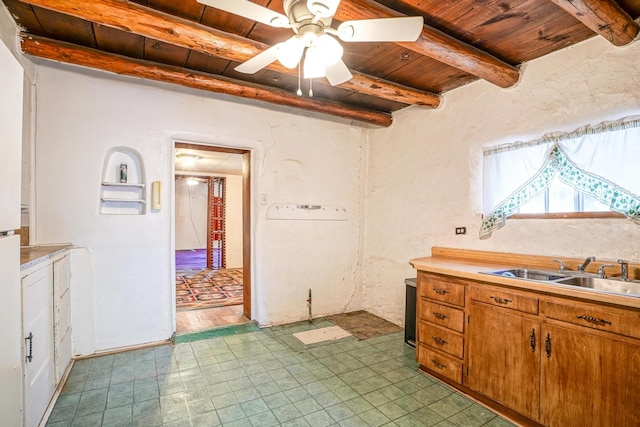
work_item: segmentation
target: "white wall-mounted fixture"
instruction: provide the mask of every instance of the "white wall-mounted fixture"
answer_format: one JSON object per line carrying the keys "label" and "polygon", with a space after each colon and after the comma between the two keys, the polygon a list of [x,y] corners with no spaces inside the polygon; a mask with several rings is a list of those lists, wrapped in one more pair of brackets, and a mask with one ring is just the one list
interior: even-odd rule
{"label": "white wall-mounted fixture", "polygon": [[325,221],[347,221],[347,212],[346,208],[337,206],[306,204],[277,203],[269,206],[267,210],[267,219],[272,220],[302,220]]}
{"label": "white wall-mounted fixture", "polygon": [[162,205],[162,196],[161,194],[162,190],[162,186],[160,181],[154,181],[152,183],[151,198],[152,204],[151,208],[154,210],[160,210]]}

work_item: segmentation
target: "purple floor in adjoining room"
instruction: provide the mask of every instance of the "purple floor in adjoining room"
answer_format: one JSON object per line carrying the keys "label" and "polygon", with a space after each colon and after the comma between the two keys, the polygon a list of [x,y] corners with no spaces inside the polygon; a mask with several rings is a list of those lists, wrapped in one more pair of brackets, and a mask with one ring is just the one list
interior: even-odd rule
{"label": "purple floor in adjoining room", "polygon": [[176,270],[180,270],[191,269],[189,270],[205,269],[207,265],[206,261],[207,251],[206,249],[194,249],[192,250],[176,250],[175,254],[176,260]]}

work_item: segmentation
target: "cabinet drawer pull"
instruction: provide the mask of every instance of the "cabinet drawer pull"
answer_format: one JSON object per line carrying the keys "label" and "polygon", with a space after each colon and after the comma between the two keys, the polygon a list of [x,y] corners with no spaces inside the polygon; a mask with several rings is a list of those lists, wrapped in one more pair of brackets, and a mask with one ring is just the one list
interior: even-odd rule
{"label": "cabinet drawer pull", "polygon": [[588,315],[581,315],[577,316],[578,319],[585,320],[589,322],[600,324],[606,324],[610,325],[612,324],[610,321],[593,317]]}
{"label": "cabinet drawer pull", "polygon": [[449,291],[447,290],[435,288],[433,288],[433,291],[440,295],[445,295],[449,293]]}
{"label": "cabinet drawer pull", "polygon": [[431,360],[431,361],[435,367],[439,368],[440,369],[445,369],[446,367],[446,366],[440,363],[434,359]]}
{"label": "cabinet drawer pull", "polygon": [[434,343],[441,345],[445,345],[449,342],[441,338],[434,336],[432,336],[432,339],[436,342]]}
{"label": "cabinet drawer pull", "polygon": [[490,298],[494,300],[496,303],[503,304],[507,304],[512,302],[512,300],[503,298],[496,297],[494,296],[490,296]]}
{"label": "cabinet drawer pull", "polygon": [[445,315],[440,313],[434,312],[433,315],[438,319],[443,320],[447,319],[448,316]]}

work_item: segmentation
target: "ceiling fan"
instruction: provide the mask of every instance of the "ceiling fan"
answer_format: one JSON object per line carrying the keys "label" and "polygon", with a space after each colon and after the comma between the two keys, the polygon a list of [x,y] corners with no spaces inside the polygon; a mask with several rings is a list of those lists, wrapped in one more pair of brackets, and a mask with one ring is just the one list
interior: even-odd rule
{"label": "ceiling fan", "polygon": [[326,77],[331,85],[338,85],[350,80],[353,76],[342,59],[343,49],[336,37],[345,42],[412,42],[418,38],[423,28],[423,18],[418,16],[345,21],[334,29],[331,25],[333,17],[342,0],[283,0],[284,15],[270,9],[247,0],[196,0],[203,4],[274,27],[292,29],[295,35],[283,42],[278,43],[236,67],[235,70],[244,73],[253,74],[277,60],[285,67],[292,69],[301,66],[305,79]]}

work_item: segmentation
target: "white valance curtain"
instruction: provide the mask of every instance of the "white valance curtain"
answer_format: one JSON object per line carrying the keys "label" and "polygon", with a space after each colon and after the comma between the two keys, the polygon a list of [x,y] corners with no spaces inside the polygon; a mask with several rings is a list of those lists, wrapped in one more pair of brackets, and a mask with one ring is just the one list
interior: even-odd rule
{"label": "white valance curtain", "polygon": [[484,150],[483,222],[479,233],[482,237],[504,225],[504,220],[533,198],[544,192],[556,177],[579,191],[589,194],[609,206],[614,211],[622,213],[640,222],[640,134],[640,116],[590,127],[585,127],[569,133],[555,133],[546,135],[539,140],[502,145]]}

